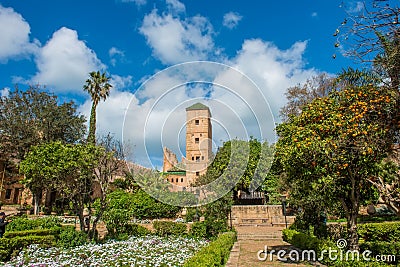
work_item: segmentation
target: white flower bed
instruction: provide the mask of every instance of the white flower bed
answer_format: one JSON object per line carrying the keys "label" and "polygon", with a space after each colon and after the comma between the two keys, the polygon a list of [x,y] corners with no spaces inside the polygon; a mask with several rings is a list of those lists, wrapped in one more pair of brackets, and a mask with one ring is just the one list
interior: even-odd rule
{"label": "white flower bed", "polygon": [[93,266],[180,266],[197,251],[202,247],[207,245],[207,241],[203,239],[195,239],[179,237],[171,237],[163,238],[155,236],[147,236],[145,237],[132,237],[125,241],[109,241],[103,244],[89,244],[69,249],[54,248],[42,249],[36,245],[32,245],[23,251],[16,257],[4,265],[6,267],[25,266],[36,267],[58,266],[56,267],[79,266],[86,267]]}

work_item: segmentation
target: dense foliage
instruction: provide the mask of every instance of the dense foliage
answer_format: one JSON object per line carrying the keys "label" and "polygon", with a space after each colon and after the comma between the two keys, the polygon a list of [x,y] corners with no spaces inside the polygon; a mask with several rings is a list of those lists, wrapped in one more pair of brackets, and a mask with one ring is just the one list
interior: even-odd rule
{"label": "dense foliage", "polygon": [[154,221],[153,223],[153,227],[155,231],[155,234],[159,236],[178,235],[186,235],[187,233],[187,228],[186,224],[182,223],[178,223],[169,221]]}
{"label": "dense foliage", "polygon": [[82,231],[84,227],[83,217],[83,211],[85,207],[90,201],[90,195],[92,188],[93,181],[91,178],[98,163],[99,158],[104,152],[103,148],[91,145],[77,144],[64,144],[60,142],[52,142],[33,147],[25,159],[21,162],[20,169],[25,175],[23,182],[31,191],[40,193],[42,189],[49,189],[54,190],[61,196],[71,201],[76,213],[79,217]]}
{"label": "dense foliage", "polygon": [[[107,206],[104,211],[103,216],[103,220],[105,223],[108,231],[110,235],[115,235],[119,232],[126,232],[124,229],[128,226],[129,222],[135,218],[140,219],[169,218],[175,217],[176,213],[180,210],[180,208],[160,202],[153,198],[141,189],[140,189],[133,193],[132,193],[121,190],[117,190],[107,195]],[[97,211],[98,202],[94,204],[94,207]]]}
{"label": "dense foliage", "polygon": [[3,160],[15,159],[20,160],[24,159],[31,146],[54,141],[61,141],[69,143],[73,143],[82,140],[85,130],[85,118],[76,112],[76,105],[72,102],[59,104],[56,96],[45,92],[41,91],[39,87],[30,87],[27,91],[22,91],[17,88],[7,95],[0,98],[0,154]]}
{"label": "dense foliage", "polygon": [[203,248],[198,252],[183,265],[185,267],[194,267],[221,266],[225,266],[230,254],[231,249],[233,245],[236,240],[236,232],[227,232],[219,235],[216,240],[212,241],[209,245]]}
{"label": "dense foliage", "polygon": [[376,163],[385,159],[392,147],[395,136],[392,125],[395,121],[396,112],[394,108],[396,104],[395,93],[389,88],[383,87],[377,84],[363,84],[349,83],[346,88],[330,93],[328,97],[318,98],[303,108],[302,112],[298,117],[294,116],[276,128],[280,138],[277,144],[276,158],[285,173],[285,183],[290,191],[292,201],[301,207],[306,208],[308,203],[317,203],[324,208],[339,204],[346,214],[349,234],[349,243],[353,249],[357,249],[356,221],[360,205],[364,200],[371,199],[373,191],[368,180],[372,174],[379,172]]}

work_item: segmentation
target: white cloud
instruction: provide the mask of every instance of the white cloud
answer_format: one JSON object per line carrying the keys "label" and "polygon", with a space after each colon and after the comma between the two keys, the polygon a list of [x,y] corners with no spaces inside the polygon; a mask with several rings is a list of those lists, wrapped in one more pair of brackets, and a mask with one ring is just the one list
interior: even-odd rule
{"label": "white cloud", "polygon": [[213,37],[214,33],[212,25],[206,18],[199,15],[192,17],[181,19],[170,14],[161,14],[160,16],[155,8],[151,13],[146,15],[140,28],[140,33],[144,35],[148,44],[152,49],[155,57],[165,64],[173,64],[187,61],[208,59],[210,54],[215,52]]}
{"label": "white cloud", "polygon": [[166,3],[169,10],[174,13],[184,13],[186,9],[184,4],[177,0],[166,0]]}
{"label": "white cloud", "polygon": [[6,87],[0,90],[0,97],[8,97],[10,90],[10,88]]}
{"label": "white cloud", "polygon": [[33,43],[29,41],[30,30],[30,26],[20,14],[15,12],[12,8],[6,8],[0,5],[0,34],[1,38],[0,45],[0,63],[6,63],[10,59],[18,57],[25,57],[31,54],[35,53],[39,45],[37,39]]}
{"label": "white cloud", "polygon": [[310,15],[313,17],[317,17],[318,15],[318,13],[316,12],[314,12]]}
{"label": "white cloud", "polygon": [[[99,105],[98,114],[99,135],[111,132],[120,137],[125,126],[124,138],[135,145],[134,159],[140,164],[151,167],[147,157],[152,158],[154,165],[160,165],[162,157],[162,147],[167,146],[177,153],[179,159],[184,153],[184,136],[185,108],[194,102],[200,101],[210,106],[214,119],[213,126],[214,140],[217,145],[221,145],[221,141],[236,137],[245,138],[251,135],[259,138],[262,133],[264,138],[273,141],[274,119],[279,121],[279,110],[286,102],[284,95],[287,88],[296,84],[304,82],[308,78],[317,74],[317,70],[307,67],[303,56],[307,46],[307,41],[294,43],[289,49],[283,50],[272,43],[260,39],[244,40],[242,47],[234,58],[230,58],[226,63],[236,68],[248,76],[258,85],[259,91],[254,89],[254,85],[231,69],[218,74],[213,81],[217,84],[224,84],[226,88],[216,86],[208,87],[200,84],[196,84],[192,86],[184,85],[186,81],[194,80],[204,70],[192,69],[183,75],[166,71],[156,74],[157,79],[151,79],[143,84],[139,91],[134,94],[130,92],[121,92],[119,88],[128,88],[132,83],[132,76],[123,77],[116,75],[112,75],[113,90],[109,98]],[[88,116],[90,112],[90,99],[79,109]],[[119,49],[111,49],[110,55],[118,54]],[[263,101],[264,96],[269,103],[269,107]],[[204,71],[204,76],[209,71],[213,73],[213,69]],[[270,107],[274,116],[268,115]]]}
{"label": "white cloud", "polygon": [[123,76],[115,75],[111,75],[111,78],[110,83],[113,87],[115,89],[125,89],[131,86],[132,85],[132,81],[133,77],[129,75],[124,77]]}
{"label": "white cloud", "polygon": [[147,0],[121,0],[122,3],[127,3],[131,2],[135,3],[138,7],[145,5],[147,2]]}
{"label": "white cloud", "polygon": [[87,47],[85,43],[78,39],[78,35],[76,31],[63,27],[55,32],[52,37],[40,51],[35,60],[37,65],[38,71],[32,79],[32,82],[52,86],[57,92],[69,92],[78,93],[82,92],[82,87],[88,76],[89,72],[106,68],[97,57],[94,51]]}
{"label": "white cloud", "polygon": [[239,13],[235,12],[227,12],[223,17],[223,25],[229,29],[233,29],[233,28],[237,27],[238,23],[241,21],[242,17]]}
{"label": "white cloud", "polygon": [[[279,120],[279,109],[287,102],[284,94],[287,88],[302,82],[312,76],[317,74],[316,69],[305,68],[305,61],[303,56],[308,42],[297,42],[286,50],[281,50],[272,43],[257,39],[247,40],[243,43],[242,48],[234,59],[230,63],[249,76],[260,88],[263,94],[270,103],[275,119]],[[246,91],[242,89],[242,94],[246,95]]]}
{"label": "white cloud", "polygon": [[352,2],[349,2],[348,5],[349,5],[346,9],[347,12],[352,13],[357,13],[363,10],[364,8],[364,3],[361,1],[356,1]]}
{"label": "white cloud", "polygon": [[125,56],[124,52],[115,47],[111,47],[109,50],[109,52],[110,62],[112,66],[115,66],[118,60],[119,61],[124,60]]}
{"label": "white cloud", "polygon": [[[148,160],[148,155],[153,159],[153,164],[159,166],[162,159],[162,146],[168,146],[177,154],[179,159],[185,152],[184,141],[185,108],[196,102],[202,102],[210,107],[213,118],[213,139],[217,146],[231,138],[247,138],[251,135],[274,141],[274,120],[278,121],[279,110],[286,102],[284,94],[288,87],[304,82],[308,78],[317,74],[317,70],[306,67],[304,56],[308,41],[294,43],[291,47],[285,50],[279,48],[272,43],[259,39],[245,40],[242,47],[234,58],[230,58],[226,63],[249,77],[250,81],[229,67],[223,71],[209,67],[202,69],[188,67],[183,71],[177,72],[167,69],[157,74],[151,79],[145,82],[136,94],[114,90],[109,99],[99,107],[98,117],[99,133],[115,132],[117,136],[121,136],[124,116],[126,111],[124,139],[130,141],[135,145],[134,160],[143,165],[151,167]],[[201,80],[202,76],[206,80],[211,80],[215,85],[198,83],[190,84],[184,82]],[[87,115],[90,111],[90,100],[85,109]],[[120,78],[129,81],[130,77]],[[269,105],[265,104],[264,97]],[[257,85],[257,89],[251,81]],[[130,98],[132,100],[128,108]],[[272,109],[273,117],[269,109]]]}
{"label": "white cloud", "polygon": [[[98,106],[97,111],[97,135],[100,136],[109,133],[115,134],[116,138],[121,139],[122,129],[122,125],[126,108],[133,95],[128,92],[123,92],[116,90],[113,88],[105,102],[101,101]],[[91,109],[91,99],[87,99],[78,109],[79,112],[86,116],[87,120],[88,118],[87,125],[89,122],[90,115]]]}

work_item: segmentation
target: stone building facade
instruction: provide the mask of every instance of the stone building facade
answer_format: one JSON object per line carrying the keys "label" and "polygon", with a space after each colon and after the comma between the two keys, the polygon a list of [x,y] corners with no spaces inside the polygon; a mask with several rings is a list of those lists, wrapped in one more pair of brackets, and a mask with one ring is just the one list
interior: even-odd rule
{"label": "stone building facade", "polygon": [[166,179],[174,185],[185,187],[190,187],[196,180],[199,176],[205,174],[212,154],[212,136],[211,113],[209,108],[203,104],[198,103],[186,108],[186,158],[183,158],[179,163],[176,156],[172,151],[167,148],[164,148],[164,152],[163,171],[166,175]]}

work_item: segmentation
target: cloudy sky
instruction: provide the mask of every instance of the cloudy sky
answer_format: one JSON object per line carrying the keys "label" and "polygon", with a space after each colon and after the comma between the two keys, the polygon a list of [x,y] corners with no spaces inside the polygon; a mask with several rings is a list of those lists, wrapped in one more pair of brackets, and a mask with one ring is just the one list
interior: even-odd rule
{"label": "cloudy sky", "polygon": [[[161,166],[162,146],[167,145],[173,148],[179,157],[184,156],[184,134],[185,108],[197,101],[210,106],[213,117],[214,141],[215,148],[230,138],[245,138],[251,136],[274,141],[273,126],[279,120],[279,109],[286,101],[284,95],[286,88],[303,82],[308,78],[322,72],[333,74],[353,64],[350,60],[343,57],[335,50],[333,34],[345,16],[345,11],[355,11],[361,6],[359,1],[343,1],[346,8],[340,7],[341,1],[328,0],[278,1],[186,0],[103,0],[99,1],[85,0],[52,0],[10,1],[0,0],[0,88],[2,96],[17,84],[24,89],[30,84],[46,85],[47,90],[59,96],[63,100],[75,99],[81,113],[88,115],[90,111],[90,98],[81,88],[90,71],[99,70],[106,71],[111,78],[113,88],[109,99],[98,107],[98,124],[99,134],[110,132],[133,143],[135,160],[145,165],[148,157],[154,166]],[[181,64],[200,61],[199,64]],[[336,53],[336,60],[331,58]]]}

